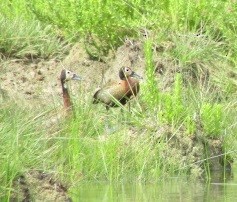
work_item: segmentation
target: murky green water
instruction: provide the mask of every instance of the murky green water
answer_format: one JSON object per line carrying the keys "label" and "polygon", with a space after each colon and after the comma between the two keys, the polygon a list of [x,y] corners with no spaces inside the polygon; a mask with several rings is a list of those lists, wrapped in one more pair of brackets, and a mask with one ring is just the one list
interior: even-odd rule
{"label": "murky green water", "polygon": [[237,169],[235,173],[227,174],[225,181],[222,174],[218,173],[212,176],[212,180],[208,183],[197,181],[196,182],[192,181],[191,182],[184,179],[176,178],[169,179],[155,184],[150,183],[146,184],[133,183],[119,184],[93,183],[83,183],[76,189],[74,191],[73,201],[87,201],[91,202],[104,201],[132,202],[155,201],[168,201],[175,202],[198,201],[207,202],[211,201],[220,202],[233,202],[237,201],[237,178],[235,174],[237,175]]}

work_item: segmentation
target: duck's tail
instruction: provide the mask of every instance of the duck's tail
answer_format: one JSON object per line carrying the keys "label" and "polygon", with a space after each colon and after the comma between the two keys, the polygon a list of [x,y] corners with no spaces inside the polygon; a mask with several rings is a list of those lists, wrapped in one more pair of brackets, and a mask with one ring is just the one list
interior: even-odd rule
{"label": "duck's tail", "polygon": [[99,89],[94,93],[93,98],[93,104],[95,104],[99,103],[98,95],[100,91],[100,89]]}

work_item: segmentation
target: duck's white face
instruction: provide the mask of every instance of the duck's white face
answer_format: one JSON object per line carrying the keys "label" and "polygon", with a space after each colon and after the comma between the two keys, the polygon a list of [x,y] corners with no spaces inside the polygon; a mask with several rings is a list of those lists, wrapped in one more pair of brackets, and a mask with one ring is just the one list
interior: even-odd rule
{"label": "duck's white face", "polygon": [[127,78],[128,77],[133,77],[138,79],[142,79],[143,78],[136,73],[137,72],[132,71],[132,69],[128,67],[125,67],[121,68],[121,69],[119,73],[120,78],[123,79]]}
{"label": "duck's white face", "polygon": [[72,80],[73,76],[73,73],[71,71],[67,70],[65,70],[66,77],[65,80],[66,81]]}
{"label": "duck's white face", "polygon": [[73,72],[69,70],[64,69],[63,71],[62,69],[61,76],[61,80],[64,82],[71,80],[81,80],[81,79],[78,75]]}
{"label": "duck's white face", "polygon": [[133,71],[128,67],[124,67],[123,70],[124,74],[126,77],[131,76]]}

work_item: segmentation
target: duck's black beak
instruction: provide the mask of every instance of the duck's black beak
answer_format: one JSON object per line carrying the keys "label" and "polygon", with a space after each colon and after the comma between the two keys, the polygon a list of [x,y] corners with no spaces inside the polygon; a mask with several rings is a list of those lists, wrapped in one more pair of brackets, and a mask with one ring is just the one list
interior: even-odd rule
{"label": "duck's black beak", "polygon": [[133,71],[131,75],[129,76],[139,79],[143,79],[143,77],[142,77],[135,72]]}
{"label": "duck's black beak", "polygon": [[73,80],[84,80],[76,74],[74,72],[72,79]]}

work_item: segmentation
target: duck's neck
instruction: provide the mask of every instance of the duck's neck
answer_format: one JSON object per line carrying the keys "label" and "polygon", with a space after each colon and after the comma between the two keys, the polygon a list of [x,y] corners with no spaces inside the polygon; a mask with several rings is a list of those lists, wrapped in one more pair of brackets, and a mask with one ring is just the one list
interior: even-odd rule
{"label": "duck's neck", "polygon": [[125,77],[127,78],[122,79],[126,84],[128,86],[133,86],[134,84],[135,82],[136,84],[136,80],[130,77]]}
{"label": "duck's neck", "polygon": [[64,106],[66,110],[71,110],[72,106],[72,104],[70,98],[70,97],[66,83],[66,82],[61,80],[62,90],[63,94],[63,98]]}
{"label": "duck's neck", "polygon": [[138,87],[139,89],[139,84],[138,80],[135,79],[130,77],[128,77],[122,82],[124,82],[124,86],[126,90],[128,96],[129,95],[135,95],[137,94],[139,90]]}

